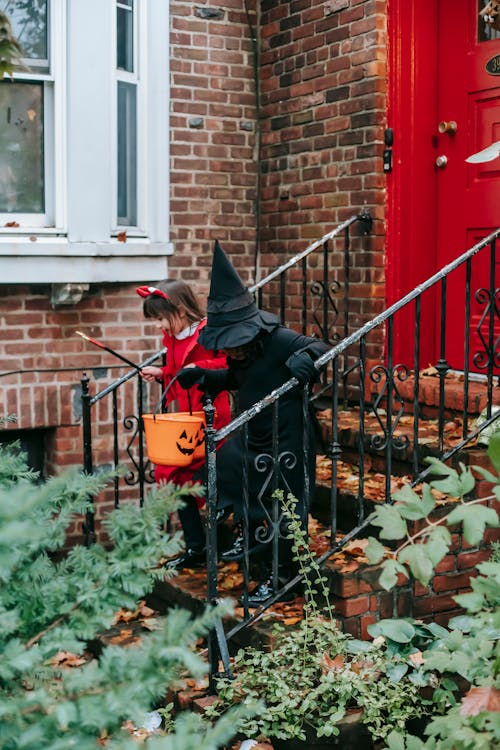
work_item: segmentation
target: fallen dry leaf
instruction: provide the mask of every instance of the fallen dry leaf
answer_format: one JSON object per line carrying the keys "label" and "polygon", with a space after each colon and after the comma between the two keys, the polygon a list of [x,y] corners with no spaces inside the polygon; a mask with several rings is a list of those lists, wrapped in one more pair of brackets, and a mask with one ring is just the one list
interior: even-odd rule
{"label": "fallen dry leaf", "polygon": [[219,588],[226,591],[235,589],[240,588],[243,584],[243,576],[240,572],[240,574],[232,574],[222,578],[219,583]]}
{"label": "fallen dry leaf", "polygon": [[416,652],[409,655],[409,658],[412,663],[417,666],[424,664],[426,662],[425,661],[420,650]]}
{"label": "fallen dry leaf", "polygon": [[[363,671],[370,670],[373,666],[373,662],[367,659],[359,659],[351,663],[351,668],[356,674],[360,674]],[[376,672],[375,674],[380,676],[380,672]]]}
{"label": "fallen dry leaf", "polygon": [[142,628],[147,629],[145,630],[153,631],[157,630],[161,628],[160,622],[155,618],[145,618],[141,620],[141,624]]}
{"label": "fallen dry leaf", "polygon": [[500,691],[492,685],[487,687],[472,687],[462,699],[460,710],[460,714],[464,716],[474,716],[483,711],[500,712]]}
{"label": "fallen dry leaf", "polygon": [[343,655],[339,654],[333,659],[326,653],[324,653],[321,659],[321,665],[322,673],[326,674],[331,671],[338,672],[343,670],[345,666],[345,661]]}
{"label": "fallen dry leaf", "polygon": [[343,551],[347,554],[355,556],[364,556],[366,548],[369,542],[369,539],[357,539],[350,542],[344,546]]}
{"label": "fallen dry leaf", "polygon": [[140,642],[141,638],[133,634],[133,630],[128,628],[123,628],[118,634],[114,636],[109,639],[109,643],[113,645],[118,645],[127,646],[136,644]]}
{"label": "fallen dry leaf", "polygon": [[439,374],[437,370],[433,365],[429,364],[430,365],[426,368],[420,371],[420,376],[430,376],[435,377],[433,376],[438,376]]}
{"label": "fallen dry leaf", "polygon": [[286,626],[290,626],[294,625],[298,623],[302,620],[302,616],[297,616],[293,617],[288,617],[283,619],[283,624]]}
{"label": "fallen dry leaf", "polygon": [[127,623],[134,620],[142,618],[149,618],[155,614],[155,610],[147,606],[144,600],[140,600],[137,610],[126,610],[122,608],[115,614],[114,619],[115,624],[122,622]]}
{"label": "fallen dry leaf", "polygon": [[55,666],[73,667],[77,667],[82,665],[86,663],[86,659],[82,657],[67,651],[59,651],[54,655],[50,661],[51,664]]}
{"label": "fallen dry leaf", "polygon": [[341,573],[348,573],[353,572],[359,569],[359,563],[353,561],[344,565],[339,565],[338,567]]}

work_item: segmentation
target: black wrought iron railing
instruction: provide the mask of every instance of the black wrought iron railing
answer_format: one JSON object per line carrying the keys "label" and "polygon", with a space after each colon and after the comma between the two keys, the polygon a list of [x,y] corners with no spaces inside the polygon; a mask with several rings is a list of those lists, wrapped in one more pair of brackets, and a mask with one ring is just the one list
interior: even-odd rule
{"label": "black wrought iron railing", "polygon": [[[86,373],[81,377],[83,445],[83,469],[89,474],[94,473],[94,453],[93,426],[98,421],[95,412],[101,404],[111,402],[111,416],[105,411],[103,417],[106,440],[109,441],[109,424],[111,423],[112,434],[111,439],[112,467],[126,466],[129,470],[122,476],[116,475],[113,481],[113,505],[117,508],[126,488],[134,488],[133,495],[143,505],[147,485],[154,483],[154,469],[146,455],[142,415],[148,411],[148,388],[136,369],[127,372],[94,395],[89,392],[90,379]],[[87,514],[83,530],[86,544],[92,543],[95,537],[95,514],[92,508]],[[143,368],[164,357],[167,350],[163,349],[139,364]],[[128,393],[124,396],[125,386],[128,386]]]}
{"label": "black wrought iron railing", "polygon": [[[355,216],[251,288],[270,310],[273,298],[287,323],[288,274],[301,286],[300,327],[304,333],[317,335],[332,346],[316,363],[322,378],[312,389],[305,385],[301,392],[305,447],[301,455],[291,455],[280,447],[278,426],[281,404],[291,390],[301,387],[293,377],[218,432],[213,427],[214,408],[209,402],[206,407],[207,493],[207,601],[218,600],[217,506],[217,444],[240,434],[246,447],[252,420],[268,412],[273,436],[271,449],[252,459],[254,468],[262,475],[261,489],[251,495],[248,486],[248,464],[243,463],[243,523],[244,539],[242,600],[244,619],[225,635],[230,639],[262,614],[248,608],[248,592],[251,581],[252,565],[249,513],[251,503],[260,503],[262,523],[251,534],[264,535],[272,553],[272,595],[265,605],[267,609],[297,584],[300,576],[293,576],[283,585],[279,578],[280,542],[286,534],[283,511],[275,489],[284,487],[285,464],[303,462],[304,485],[301,500],[305,515],[319,502],[330,529],[330,549],[319,558],[321,563],[366,529],[368,516],[374,502],[391,502],[395,475],[404,483],[416,484],[426,476],[424,457],[430,454],[453,461],[472,445],[480,432],[499,417],[500,393],[500,292],[496,279],[498,229],[394,304],[354,331],[349,313],[349,228],[360,220],[363,232],[369,227],[369,216]],[[318,486],[308,468],[308,424],[312,405],[320,412],[324,443],[323,474]],[[138,476],[142,502],[146,468],[139,410],[132,437],[139,445],[138,457],[133,460],[133,474]],[[338,280],[328,261],[329,243],[345,235],[344,265]],[[322,251],[322,278],[308,281],[307,265],[310,255]],[[215,671],[224,640],[219,632],[213,635],[211,664]],[[87,467],[91,469],[90,408],[85,410],[88,426],[84,428]],[[340,480],[342,464],[350,462],[354,480],[347,489]],[[310,283],[321,286],[321,305],[310,302],[319,296],[309,294]],[[370,494],[374,460],[379,484],[375,498]],[[435,358],[429,362],[428,338],[435,338]],[[84,394],[89,406],[102,399],[101,393],[91,398]],[[479,411],[484,411],[482,425],[475,423]],[[311,263],[314,278],[319,266]]]}
{"label": "black wrought iron railing", "polygon": [[[320,564],[367,528],[367,515],[372,507],[365,493],[365,482],[369,475],[367,461],[368,456],[384,457],[384,485],[377,501],[391,502],[394,462],[403,455],[411,470],[405,481],[413,485],[425,478],[428,470],[423,463],[424,454],[432,453],[445,460],[458,456],[499,414],[494,407],[500,403],[500,388],[495,384],[499,371],[500,314],[498,302],[500,291],[496,285],[496,246],[500,228],[484,239],[375,318],[347,336],[316,362],[316,367],[328,373],[319,392],[309,393],[309,386],[303,386],[304,424],[304,454],[307,454],[307,411],[309,402],[329,396],[329,444],[326,451],[330,461],[329,498],[330,549],[319,559]],[[279,583],[279,540],[287,531],[279,498],[268,491],[283,486],[283,462],[303,462],[304,456],[291,456],[281,450],[278,437],[280,401],[299,383],[293,378],[217,432],[213,430],[213,408],[207,408],[207,457],[208,600],[217,600],[217,539],[216,518],[218,502],[216,445],[219,441],[229,439],[239,430],[246,445],[252,420],[266,409],[273,426],[273,450],[252,458],[254,466],[262,469],[262,491],[250,495],[247,482],[243,481],[245,550],[242,562],[244,581],[242,600],[245,618],[226,635],[230,639],[298,584],[301,575],[292,576],[283,587]],[[251,503],[260,505],[261,527],[251,531],[256,537],[265,533],[272,547],[272,597],[257,612],[247,609],[251,559],[249,548],[254,540],[250,538],[249,509]],[[421,322],[423,305],[430,304],[434,307],[436,290],[439,301],[436,322],[438,333],[438,356],[433,375],[436,382],[433,391],[434,419],[424,418],[425,398],[421,392],[422,377],[420,355],[423,332]],[[459,269],[465,269],[465,285],[461,288],[465,314],[463,320],[463,357],[460,376],[448,378],[452,369],[447,359],[447,313],[450,301],[446,288]],[[357,404],[353,448],[356,455],[357,488],[341,493],[338,480],[338,469],[345,450],[341,436],[341,410],[352,401],[351,393],[356,394]],[[413,313],[411,366],[394,360],[394,338],[399,316],[403,314],[405,327],[409,308]],[[485,253],[490,255],[484,285],[472,291],[471,282],[474,261]],[[373,335],[377,341],[383,340],[385,352],[378,363],[371,365],[366,354]],[[472,383],[476,398],[472,411],[477,409],[477,396],[485,407],[482,426],[472,423],[469,415]],[[355,509],[348,527],[339,528],[340,494],[345,502],[351,502]],[[460,411],[461,415],[460,437],[448,445],[446,423]],[[309,475],[304,461],[303,506],[310,511],[314,478]],[[471,324],[472,300],[483,309],[474,330]],[[432,424],[433,439],[420,440],[423,423]],[[403,415],[411,412],[410,431],[402,429]],[[367,390],[370,383],[377,387],[375,398]],[[449,407],[452,393],[454,405],[461,404],[460,409]],[[352,362],[347,370],[341,368],[344,361]],[[472,366],[484,374],[471,374]],[[472,341],[481,348],[472,352]],[[406,383],[409,387],[404,395],[401,387]]]}
{"label": "black wrought iron railing", "polygon": [[[350,332],[349,304],[351,227],[359,222],[362,234],[367,234],[371,228],[372,221],[369,213],[363,212],[359,215],[354,215],[250,288],[261,302],[264,298],[271,305],[277,292],[278,297],[277,306],[285,323],[290,310],[285,303],[290,299],[290,284],[301,286],[300,307],[294,309],[302,330],[313,334],[330,343],[339,340]],[[130,487],[137,493],[139,502],[143,504],[146,486],[154,482],[154,468],[146,456],[142,417],[147,411],[148,387],[135,370],[131,370],[92,396],[89,390],[90,380],[85,374],[81,380],[84,468],[90,474],[96,465],[128,466],[131,470],[123,477],[117,477],[114,481],[112,504],[117,507],[123,499],[130,497]],[[109,451],[107,445],[102,459],[96,445],[100,440],[101,421],[103,434],[107,434],[112,446],[112,457],[108,456]],[[87,541],[93,540],[95,521],[93,514],[89,514],[85,530]],[[161,350],[140,365],[145,366],[165,355],[165,350]],[[312,267],[308,265],[312,257],[322,259]],[[100,407],[104,413],[101,420]],[[315,278],[310,281],[311,273]]]}
{"label": "black wrought iron railing", "polygon": [[[332,345],[349,335],[351,322],[351,304],[350,291],[352,270],[351,245],[351,227],[358,223],[361,235],[370,235],[373,221],[369,211],[363,211],[350,217],[334,229],[274,270],[249,288],[256,296],[258,306],[279,313],[281,324],[293,326],[304,334],[313,333]],[[293,304],[294,299],[300,301],[300,305]]]}

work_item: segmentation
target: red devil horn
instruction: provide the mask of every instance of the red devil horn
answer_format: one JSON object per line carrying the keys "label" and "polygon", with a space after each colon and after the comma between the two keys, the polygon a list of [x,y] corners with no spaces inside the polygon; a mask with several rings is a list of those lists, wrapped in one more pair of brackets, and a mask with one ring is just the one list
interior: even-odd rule
{"label": "red devil horn", "polygon": [[146,298],[152,295],[158,296],[168,300],[168,295],[164,292],[156,287],[148,286],[141,286],[136,288],[136,292],[140,297]]}

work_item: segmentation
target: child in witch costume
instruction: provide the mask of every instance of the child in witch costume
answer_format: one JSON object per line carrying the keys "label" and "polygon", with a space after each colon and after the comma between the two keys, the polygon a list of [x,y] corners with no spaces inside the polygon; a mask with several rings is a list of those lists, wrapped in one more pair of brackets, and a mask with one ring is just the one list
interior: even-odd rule
{"label": "child in witch costume", "polygon": [[[206,369],[200,365],[182,369],[177,380],[186,389],[196,385],[213,397],[225,390],[237,391],[239,410],[245,411],[293,376],[302,384],[313,381],[318,374],[314,361],[330,347],[319,340],[299,334],[281,325],[275,315],[258,309],[251,293],[244,285],[217,241],[214,250],[210,291],[207,309],[207,323],[200,335],[200,343],[207,348],[220,351],[227,355],[227,369]],[[248,422],[249,551],[265,548],[265,565],[258,584],[249,596],[249,606],[259,606],[272,596],[270,544],[263,544],[266,521],[269,517],[269,510],[273,447],[271,409],[265,409]],[[306,524],[307,510],[304,504],[304,429],[308,435],[308,473],[312,486],[315,473],[315,445],[314,420],[303,418],[302,387],[296,386],[279,400],[278,437],[279,485],[285,493],[292,493],[298,500],[297,512]],[[219,509],[232,506],[236,522],[243,518],[243,484],[244,446],[241,432],[226,441],[217,454],[217,490]],[[292,559],[291,544],[286,538],[286,528],[280,535],[279,577],[282,583],[290,579],[296,572]],[[240,524],[231,548],[220,554],[224,562],[243,558],[243,538]],[[267,471],[262,470],[267,460]]]}
{"label": "child in witch costume", "polygon": [[[135,290],[144,299],[143,311],[146,318],[157,322],[158,327],[163,331],[163,345],[167,348],[166,367],[148,366],[142,368],[141,375],[148,382],[161,381],[165,389],[171,382],[166,397],[167,405],[177,401],[177,411],[200,411],[202,394],[193,390],[190,398],[185,390],[173,379],[181,368],[194,364],[205,369],[226,367],[226,357],[204,348],[199,342],[199,336],[207,321],[197,299],[188,285],[181,280],[167,280],[157,287],[141,286]],[[198,509],[198,500],[186,494],[184,507],[179,509],[179,516],[183,531],[186,548],[184,553],[168,561],[165,566],[176,568],[196,566],[205,563],[205,533]],[[171,482],[179,486],[195,481],[193,475],[204,465],[204,459],[199,459],[184,467],[156,465],[155,478],[158,483]],[[221,391],[214,403],[216,410],[215,422],[218,429],[230,422],[230,407],[227,393]]]}

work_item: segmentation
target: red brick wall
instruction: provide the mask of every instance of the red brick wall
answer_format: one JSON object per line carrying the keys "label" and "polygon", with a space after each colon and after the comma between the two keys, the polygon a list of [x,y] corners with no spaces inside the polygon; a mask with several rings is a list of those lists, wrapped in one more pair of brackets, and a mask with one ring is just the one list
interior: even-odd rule
{"label": "red brick wall", "polygon": [[[255,130],[255,92],[250,22],[255,29],[255,2],[248,0],[248,17],[240,0],[196,4],[182,1],[171,3],[171,120],[170,124],[171,158],[171,237],[175,254],[168,260],[169,274],[193,282],[196,292],[206,293],[214,238],[218,238],[240,269],[244,279],[253,276],[256,231],[255,204],[257,174],[254,150]],[[154,327],[143,322],[141,300],[134,294],[134,285],[119,285],[92,285],[89,293],[75,306],[53,310],[50,305],[50,287],[0,286],[0,311],[2,334],[0,342],[0,414],[16,414],[18,421],[8,429],[52,428],[47,441],[47,472],[54,473],[67,465],[82,464],[80,381],[83,370],[89,374],[91,393],[98,392],[127,369],[97,370],[95,379],[92,369],[119,364],[116,359],[76,337],[73,331],[81,329],[138,362],[161,348],[161,340]],[[94,420],[94,466],[109,465],[113,460],[110,421],[110,399],[93,409]],[[136,389],[132,387],[119,400],[119,420],[135,412]],[[131,434],[121,426],[121,461]],[[47,373],[42,370],[63,368],[69,371]]]}
{"label": "red brick wall", "polygon": [[[262,270],[269,271],[359,209],[368,207],[377,220],[370,238],[354,237],[350,252],[353,326],[383,306],[383,250],[384,182],[381,159],[385,104],[385,0],[292,0],[280,3],[264,0],[259,6],[260,20],[256,16],[257,0],[229,0],[194,3],[178,0],[171,3],[170,200],[171,234],[175,255],[168,259],[169,273],[193,282],[198,293],[206,293],[213,241],[219,239],[247,283],[254,279],[257,241],[260,245]],[[116,364],[113,358],[73,335],[80,328],[139,361],[160,348],[160,340],[153,328],[142,321],[140,300],[134,294],[134,285],[93,285],[87,295],[74,307],[51,309],[49,287],[0,286],[0,414],[17,413],[19,428],[53,427],[48,446],[48,468],[53,473],[68,464],[81,463],[81,425],[79,413],[79,383],[82,371]],[[106,413],[97,428],[95,465],[110,463],[110,424]],[[261,109],[256,108],[252,32],[260,27]],[[108,384],[121,370],[108,370],[90,382],[92,392]],[[295,309],[300,287],[294,281],[287,292],[287,305]],[[335,267],[342,266],[340,249],[332,256]],[[39,372],[51,368],[76,368],[60,373]]]}
{"label": "red brick wall", "polygon": [[[414,617],[425,622],[435,622],[446,627],[451,618],[464,612],[453,597],[471,590],[470,581],[479,574],[475,566],[491,557],[491,542],[500,540],[500,529],[487,529],[481,543],[472,547],[464,537],[460,525],[452,530],[452,542],[449,553],[440,561],[428,586],[424,586],[417,581],[406,579],[400,575],[399,586],[389,593],[381,588],[378,583],[379,568],[359,568],[356,572],[342,574],[335,570],[334,562],[329,565],[331,580],[332,602],[340,624],[344,630],[364,639],[368,638],[368,625],[380,619],[395,617]],[[484,499],[485,504],[499,512],[499,503],[492,494],[492,485],[482,478],[478,480],[474,492],[475,497]],[[470,463],[480,463],[490,470],[494,471],[484,451],[472,451]],[[442,507],[442,513],[450,510]]]}
{"label": "red brick wall", "polygon": [[175,254],[168,264],[185,278],[206,281],[210,270],[213,241],[218,238],[247,282],[253,275],[256,231],[255,207],[257,174],[255,155],[255,128],[256,106],[251,29],[256,29],[255,0],[227,0],[197,4],[183,0],[171,2],[171,121],[171,238],[174,243]]}
{"label": "red brick wall", "polygon": [[[74,331],[79,330],[104,341],[112,348],[123,353],[133,361],[140,362],[161,348],[161,340],[153,326],[142,320],[142,302],[131,285],[108,285],[91,288],[89,295],[75,306],[52,309],[50,302],[50,287],[17,286],[0,288],[0,318],[2,333],[0,340],[0,415],[15,414],[18,422],[6,425],[6,429],[20,429],[51,428],[47,442],[47,473],[57,473],[63,466],[82,464],[82,445],[80,381],[84,371],[90,377],[90,389],[94,393],[125,373],[128,368],[113,357],[79,338]],[[101,444],[96,439],[96,465],[109,464],[112,460],[110,434],[110,402],[95,409],[98,419]],[[129,393],[124,403],[119,399],[121,417],[133,410],[135,393]]]}
{"label": "red brick wall", "polygon": [[[373,235],[368,238],[355,238],[350,251],[352,328],[382,309],[385,291],[384,281],[383,224],[385,205],[385,178],[382,167],[382,157],[386,99],[386,4],[384,0],[292,0],[280,3],[264,0],[261,5],[262,43],[261,59],[262,93],[261,125],[262,135],[261,168],[261,227],[262,267],[264,271],[304,248],[350,216],[367,207],[376,220]],[[338,250],[331,262],[332,277],[342,279],[342,255]]]}

